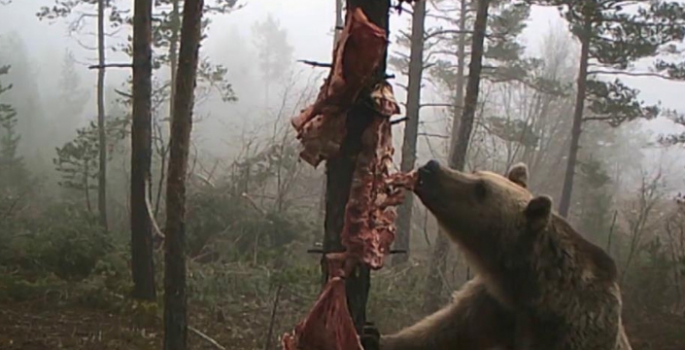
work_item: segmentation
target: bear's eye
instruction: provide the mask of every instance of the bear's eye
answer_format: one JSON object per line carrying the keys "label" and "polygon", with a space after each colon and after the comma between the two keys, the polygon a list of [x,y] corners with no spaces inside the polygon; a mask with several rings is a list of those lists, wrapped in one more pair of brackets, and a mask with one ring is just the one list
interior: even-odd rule
{"label": "bear's eye", "polygon": [[483,199],[486,197],[487,193],[487,187],[484,181],[480,180],[482,181],[478,181],[475,186],[476,197],[479,199]]}

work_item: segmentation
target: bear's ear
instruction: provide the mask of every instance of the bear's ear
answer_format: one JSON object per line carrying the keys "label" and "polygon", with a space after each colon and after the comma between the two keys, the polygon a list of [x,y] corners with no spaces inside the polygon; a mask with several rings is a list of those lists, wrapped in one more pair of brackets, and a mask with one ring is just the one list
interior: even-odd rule
{"label": "bear's ear", "polygon": [[550,220],[552,213],[552,199],[548,196],[539,196],[532,199],[528,204],[525,209],[525,213],[528,223],[532,228],[536,229],[540,229],[544,228]]}
{"label": "bear's ear", "polygon": [[528,186],[528,170],[527,166],[523,163],[517,163],[511,167],[507,174],[507,178],[511,181],[525,188],[529,187]]}

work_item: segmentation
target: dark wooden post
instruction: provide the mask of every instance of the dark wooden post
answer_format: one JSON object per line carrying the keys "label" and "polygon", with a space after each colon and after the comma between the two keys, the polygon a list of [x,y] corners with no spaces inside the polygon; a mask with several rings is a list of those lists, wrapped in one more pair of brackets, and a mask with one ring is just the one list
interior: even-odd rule
{"label": "dark wooden post", "polygon": [[[356,156],[361,150],[361,135],[373,118],[374,111],[358,101],[348,114],[347,133],[338,157],[328,160],[326,164],[326,187],[325,220],[324,225],[325,233],[323,245],[324,252],[339,252],[344,251],[340,238],[343,227],[345,215],[345,210],[349,196],[354,169]],[[348,307],[358,333],[361,334],[366,318],[366,308],[370,286],[370,272],[367,266],[359,266],[355,272],[346,278],[346,287]],[[390,0],[347,0],[347,9],[360,7],[371,22],[388,32],[388,24],[390,4]],[[388,51],[374,74],[374,82],[382,81],[385,77],[387,55]],[[366,99],[370,92],[371,83],[369,87],[360,94],[360,99]],[[327,278],[326,264],[322,264],[323,268],[324,279]]]}

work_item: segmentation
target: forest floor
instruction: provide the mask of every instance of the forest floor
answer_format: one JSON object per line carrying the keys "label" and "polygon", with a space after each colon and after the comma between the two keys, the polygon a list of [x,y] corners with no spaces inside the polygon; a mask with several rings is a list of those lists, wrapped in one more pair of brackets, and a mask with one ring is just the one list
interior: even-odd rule
{"label": "forest floor", "polygon": [[685,317],[669,314],[643,314],[639,315],[632,315],[624,317],[625,329],[632,346],[634,350],[680,350],[685,349]]}
{"label": "forest floor", "polygon": [[[32,300],[28,301],[8,303],[4,302],[0,304],[0,350],[84,349],[115,350],[137,350],[160,349],[162,341],[161,321],[157,320],[146,327],[133,327],[132,315],[107,313],[97,309]],[[263,349],[270,319],[267,313],[260,311],[250,315],[246,313],[226,313],[195,307],[191,316],[191,324],[197,329],[228,349]],[[626,330],[632,343],[634,350],[685,350],[685,318],[669,315],[652,315],[648,317],[637,317],[626,323]],[[188,331],[190,349],[220,349],[190,330]],[[286,325],[281,323],[273,333],[271,344],[272,349],[278,348],[277,340]]]}
{"label": "forest floor", "polygon": [[129,317],[78,307],[57,306],[41,302],[30,301],[18,303],[6,303],[0,304],[0,349],[6,350],[77,349],[159,349],[161,343],[160,332],[154,328],[149,329],[133,330]]}
{"label": "forest floor", "polygon": [[[30,301],[18,303],[0,303],[0,349],[5,350],[85,349],[112,350],[134,350],[161,349],[162,341],[162,322],[158,320],[143,327],[134,327],[132,320],[134,316],[118,313],[108,313],[100,310],[65,305],[58,306],[43,302]],[[209,310],[195,310],[190,316],[190,325],[223,346],[227,349],[262,349],[267,330],[255,323],[268,323],[268,321],[244,315],[223,316],[211,315]],[[220,348],[190,330],[188,334],[190,348],[200,350]],[[271,343],[273,348],[277,345],[279,333],[274,331]]]}

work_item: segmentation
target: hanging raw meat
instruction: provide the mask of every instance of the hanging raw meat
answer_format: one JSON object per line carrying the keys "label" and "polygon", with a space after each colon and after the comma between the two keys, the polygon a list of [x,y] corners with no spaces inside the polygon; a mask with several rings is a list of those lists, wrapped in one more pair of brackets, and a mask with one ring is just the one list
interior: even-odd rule
{"label": "hanging raw meat", "polygon": [[319,92],[315,103],[307,108],[299,115],[292,119],[291,123],[298,132],[298,137],[305,148],[301,153],[301,158],[316,167],[323,159],[330,158],[336,154],[346,134],[345,122],[347,113],[359,95],[362,89],[368,85],[374,71],[383,59],[387,43],[385,32],[377,26],[371,23],[360,8],[356,8],[348,12],[346,24],[336,45],[331,70]]}
{"label": "hanging raw meat", "polygon": [[354,324],[348,311],[345,289],[344,277],[348,271],[345,265],[348,261],[346,253],[334,253],[327,256],[329,279],[315,304],[304,321],[297,325],[292,335],[285,334],[282,341],[284,350],[295,350],[299,349],[316,350],[349,350],[362,349]]}
{"label": "hanging raw meat", "polygon": [[403,198],[403,188],[412,188],[415,181],[414,173],[406,174],[390,174],[393,153],[390,117],[400,112],[390,85],[384,81],[377,83],[368,96],[359,96],[372,82],[373,74],[385,52],[387,43],[384,31],[368,21],[361,9],[355,8],[350,10],[343,33],[336,47],[331,73],[322,87],[315,103],[291,121],[303,146],[302,159],[315,166],[322,161],[336,155],[346,134],[346,114],[358,98],[363,98],[376,113],[370,113],[372,119],[361,136],[361,151],[357,157],[341,235],[342,244],[347,250],[343,253],[331,253],[326,255],[328,266],[328,280],[317,301],[305,319],[296,326],[292,334],[285,334],[282,339],[283,350],[363,350],[348,310],[344,278],[360,264],[364,264],[373,269],[381,268],[395,236],[394,221],[396,217],[395,206],[401,203]]}
{"label": "hanging raw meat", "polygon": [[394,98],[391,87],[386,81],[376,85],[370,97],[374,103],[373,107],[379,113],[363,133],[361,141],[363,149],[357,157],[341,239],[348,252],[354,258],[363,262],[373,269],[382,267],[384,258],[394,240],[395,234],[394,220],[396,216],[394,205],[401,202],[403,192],[395,189],[392,182],[388,182],[392,165],[392,158],[394,151],[392,144],[391,127],[389,119],[391,115],[399,113],[399,108]]}

